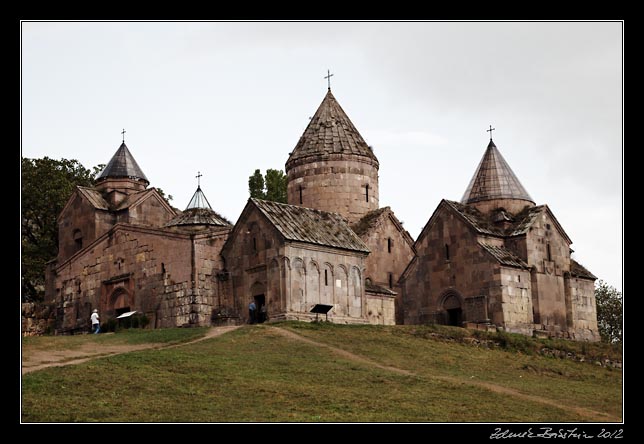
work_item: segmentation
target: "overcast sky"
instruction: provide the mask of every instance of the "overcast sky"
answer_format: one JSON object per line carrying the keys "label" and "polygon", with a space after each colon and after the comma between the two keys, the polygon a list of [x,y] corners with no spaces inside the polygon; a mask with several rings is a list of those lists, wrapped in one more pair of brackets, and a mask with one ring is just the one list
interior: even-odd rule
{"label": "overcast sky", "polygon": [[107,163],[120,144],[122,128],[126,128],[125,142],[151,183],[173,196],[172,205],[184,210],[197,186],[196,172],[202,172],[201,187],[214,209],[235,222],[248,199],[248,176],[257,168],[285,169],[283,165],[327,91],[326,71],[330,68],[333,93],[380,161],[380,205],[391,207],[415,240],[441,199],[460,200],[488,144],[488,125],[495,127],[494,142],[537,205],[547,203],[572,240],[573,257],[609,284],[622,290],[623,242],[623,24],[619,22],[253,22],[22,22],[22,156],[32,158],[43,157],[77,159],[86,167]]}

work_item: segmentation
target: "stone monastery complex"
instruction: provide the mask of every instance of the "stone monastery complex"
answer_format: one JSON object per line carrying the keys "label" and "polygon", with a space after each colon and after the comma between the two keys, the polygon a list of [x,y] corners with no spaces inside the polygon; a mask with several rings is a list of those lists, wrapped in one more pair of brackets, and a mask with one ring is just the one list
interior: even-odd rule
{"label": "stone monastery complex", "polygon": [[416,240],[412,239],[390,207],[379,207],[378,159],[329,90],[286,162],[288,205],[250,198],[234,225],[212,209],[199,185],[184,212],[170,206],[150,183],[125,143],[121,144],[98,177],[94,188],[77,187],[58,218],[59,256],[47,266],[46,302],[55,304],[55,331],[62,334],[89,328],[91,310],[98,308],[102,321],[133,310],[147,315],[151,328],[249,323],[248,305],[252,301],[273,320],[315,320],[314,305],[329,305],[328,320],[335,323],[412,324],[438,323],[475,328],[501,328],[508,332],[594,341],[599,340],[594,293],[595,276],[571,257],[571,240],[546,204],[537,206],[491,140],[460,202],[442,200]]}

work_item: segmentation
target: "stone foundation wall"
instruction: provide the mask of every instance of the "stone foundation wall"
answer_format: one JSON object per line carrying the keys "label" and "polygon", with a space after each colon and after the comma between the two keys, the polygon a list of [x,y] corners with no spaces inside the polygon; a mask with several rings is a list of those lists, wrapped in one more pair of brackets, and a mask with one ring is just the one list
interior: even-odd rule
{"label": "stone foundation wall", "polygon": [[54,307],[48,304],[26,303],[22,303],[22,332],[23,336],[34,336],[53,333],[55,326],[55,318],[56,312]]}
{"label": "stone foundation wall", "polygon": [[391,325],[395,325],[395,297],[384,295],[366,293],[366,309],[367,319],[370,324]]}

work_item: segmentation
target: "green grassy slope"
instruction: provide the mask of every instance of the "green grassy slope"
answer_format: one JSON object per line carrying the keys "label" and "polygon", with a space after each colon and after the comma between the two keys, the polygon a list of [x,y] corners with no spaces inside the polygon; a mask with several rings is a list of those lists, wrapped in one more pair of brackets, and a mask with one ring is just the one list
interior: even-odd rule
{"label": "green grassy slope", "polygon": [[[246,326],[219,337],[176,348],[140,351],[93,360],[82,364],[44,369],[22,376],[22,420],[26,422],[87,422],[102,421],[129,422],[415,422],[547,422],[604,421],[621,417],[621,371],[591,364],[497,349],[490,350],[428,335],[424,327],[341,326],[283,323],[276,326]],[[327,344],[353,353],[362,359],[283,335],[283,329],[322,344]],[[78,340],[97,341],[95,336],[87,335]],[[386,369],[381,365],[394,367],[408,373]],[[34,344],[22,343],[25,353]]]}

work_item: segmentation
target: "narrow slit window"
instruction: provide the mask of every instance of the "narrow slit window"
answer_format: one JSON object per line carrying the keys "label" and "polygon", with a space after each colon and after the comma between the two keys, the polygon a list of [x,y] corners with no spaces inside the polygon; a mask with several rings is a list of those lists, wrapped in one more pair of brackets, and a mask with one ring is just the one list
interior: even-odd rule
{"label": "narrow slit window", "polygon": [[546,246],[547,255],[547,259],[548,261],[552,261],[551,252],[551,248],[549,243],[547,243]]}
{"label": "narrow slit window", "polygon": [[389,288],[392,289],[393,287],[393,273],[389,272],[391,273],[388,273],[388,278]]}
{"label": "narrow slit window", "polygon": [[388,238],[387,241],[387,245],[388,253],[391,253],[392,249],[392,245],[393,243],[391,238]]}
{"label": "narrow slit window", "polygon": [[326,268],[324,271],[324,278],[325,286],[328,286],[328,271]]}
{"label": "narrow slit window", "polygon": [[445,258],[448,262],[450,260],[450,256],[449,245],[447,244],[445,244]]}
{"label": "narrow slit window", "polygon": [[303,194],[302,190],[303,191],[301,186],[299,186],[299,202],[301,206],[303,203]]}
{"label": "narrow slit window", "polygon": [[257,244],[256,237],[253,237],[253,251],[257,251]]}
{"label": "narrow slit window", "polygon": [[366,202],[369,202],[369,185],[367,184],[365,188],[366,192],[365,191]]}

